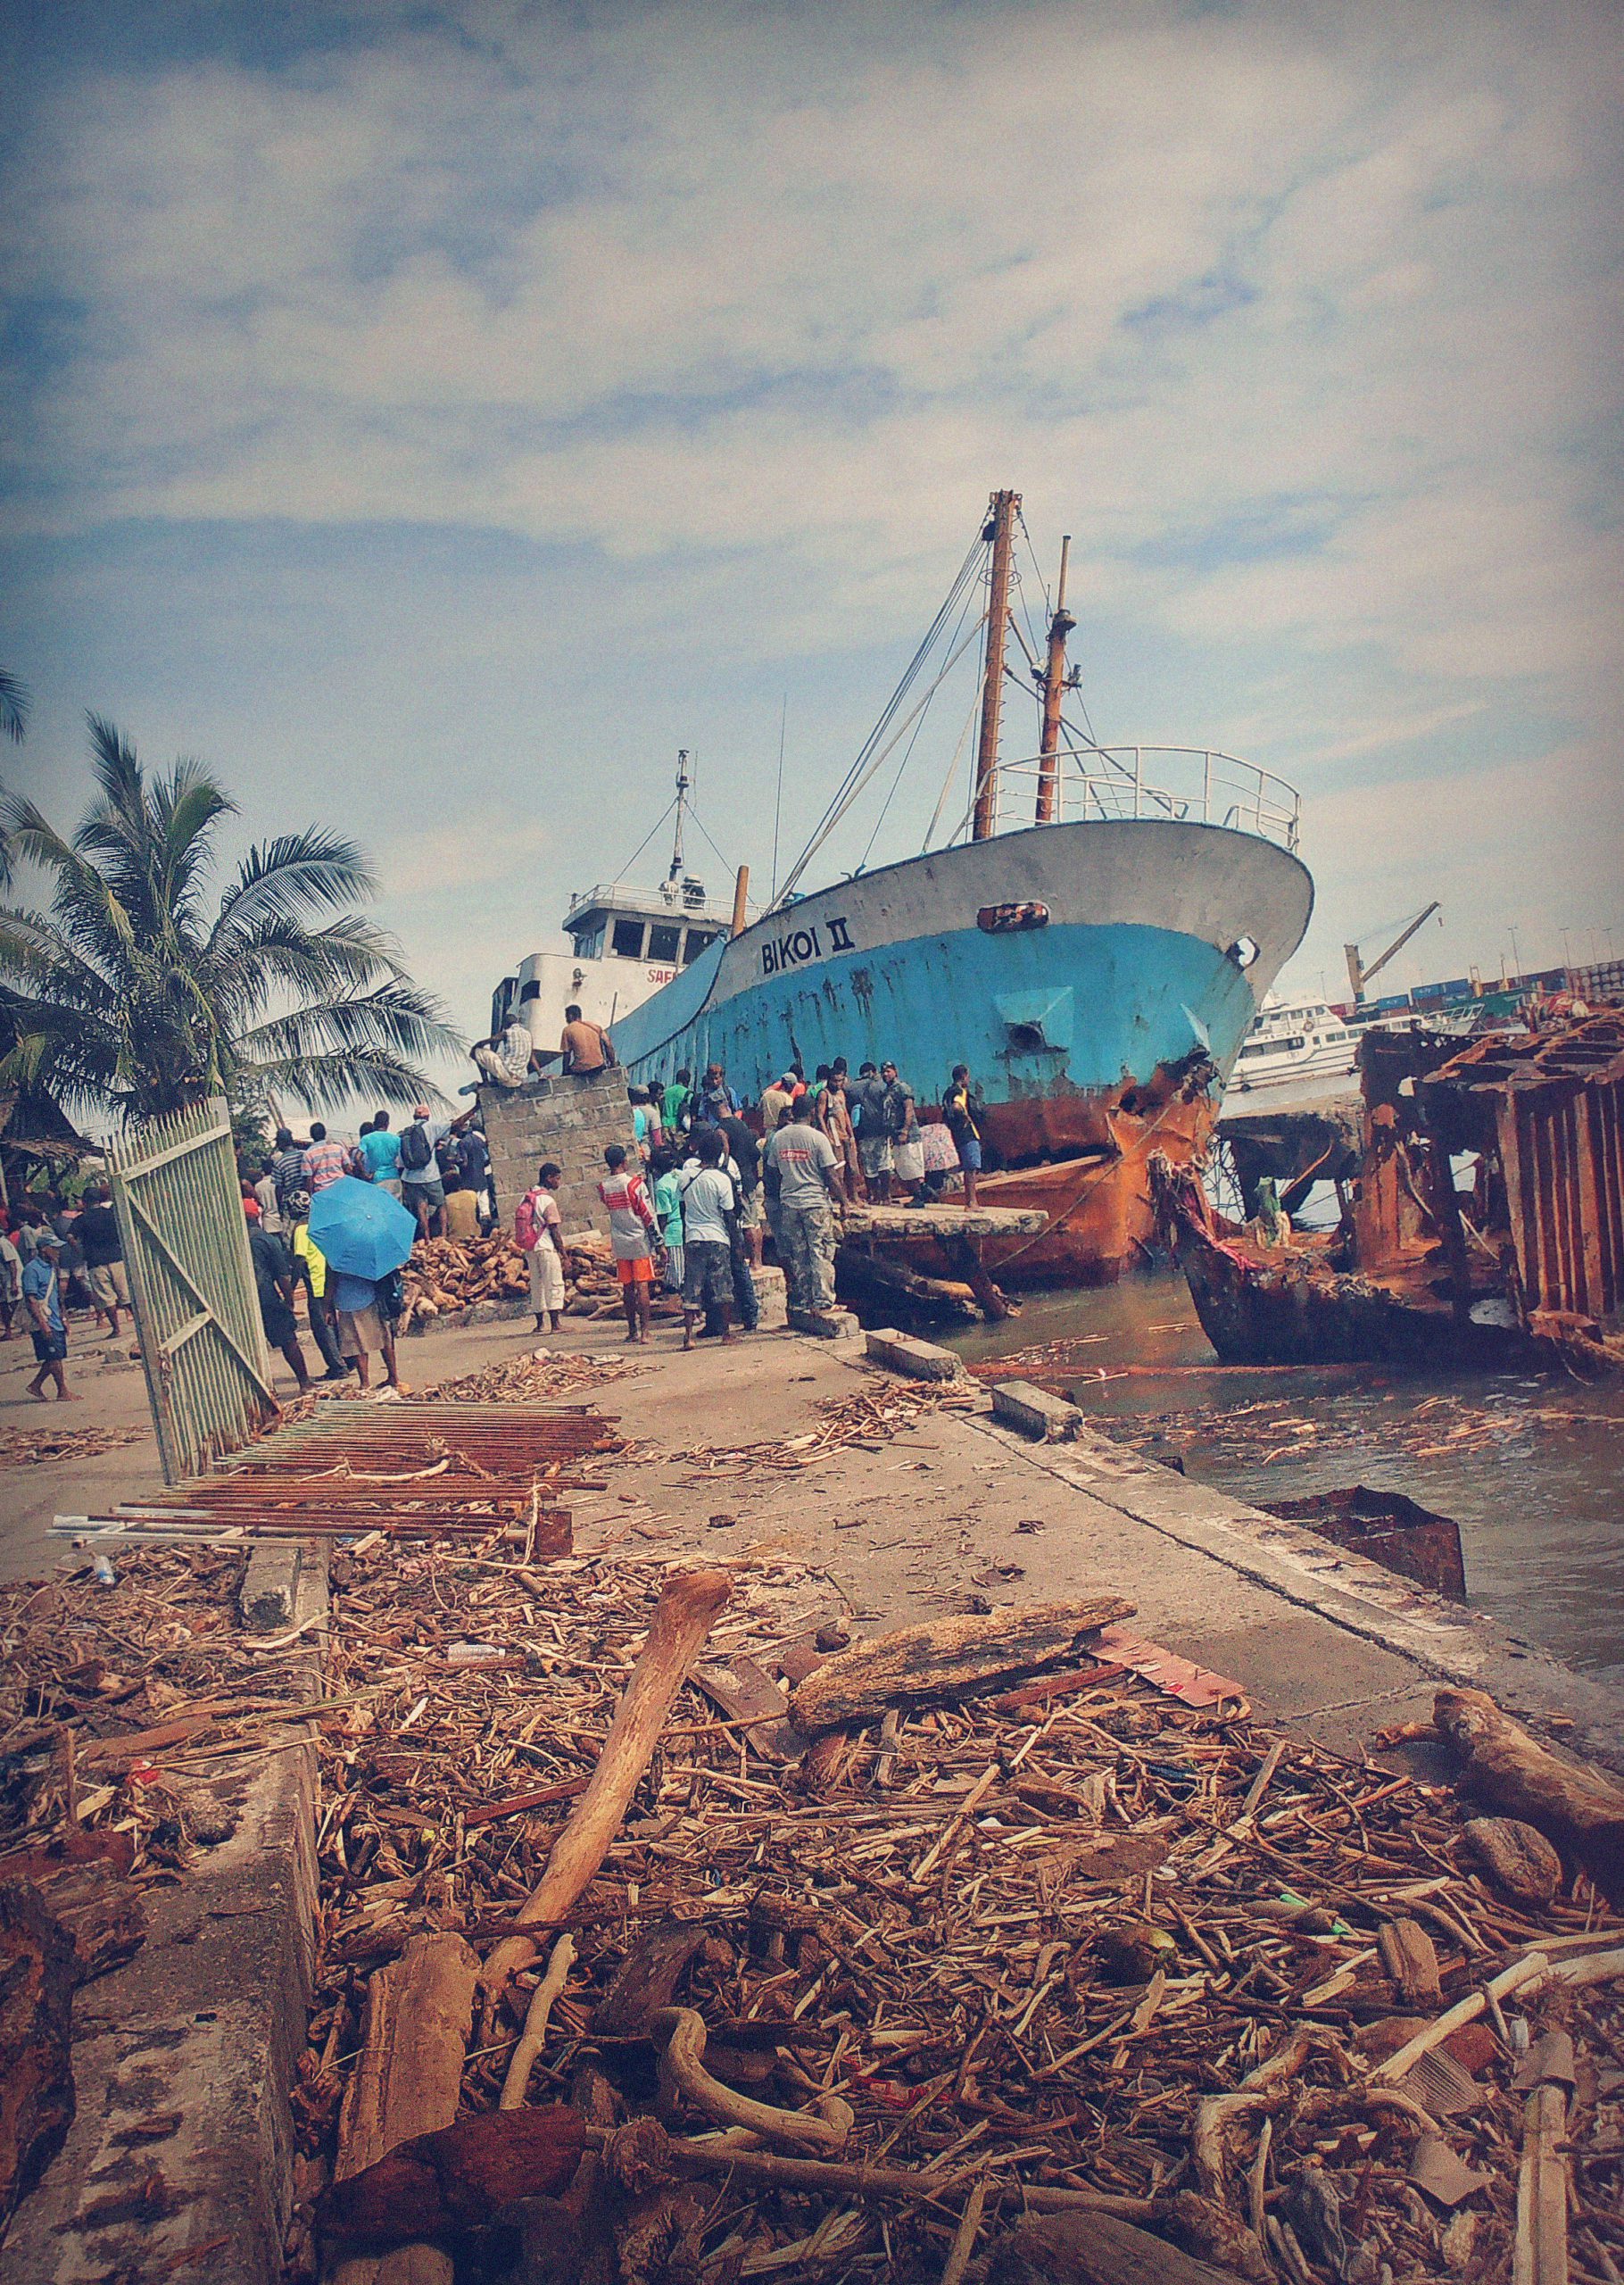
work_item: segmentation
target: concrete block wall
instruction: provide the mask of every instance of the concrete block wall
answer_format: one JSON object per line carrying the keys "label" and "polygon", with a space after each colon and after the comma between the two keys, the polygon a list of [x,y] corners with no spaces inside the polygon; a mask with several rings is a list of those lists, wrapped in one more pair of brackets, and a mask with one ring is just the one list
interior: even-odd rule
{"label": "concrete block wall", "polygon": [[492,1176],[500,1222],[510,1230],[518,1201],[534,1184],[540,1163],[551,1159],[564,1170],[557,1195],[566,1234],[594,1229],[607,1237],[609,1217],[597,1195],[597,1186],[604,1173],[602,1151],[611,1142],[621,1142],[634,1156],[636,1138],[623,1068],[584,1076],[562,1075],[534,1082],[518,1093],[484,1085],[478,1099],[492,1159]]}

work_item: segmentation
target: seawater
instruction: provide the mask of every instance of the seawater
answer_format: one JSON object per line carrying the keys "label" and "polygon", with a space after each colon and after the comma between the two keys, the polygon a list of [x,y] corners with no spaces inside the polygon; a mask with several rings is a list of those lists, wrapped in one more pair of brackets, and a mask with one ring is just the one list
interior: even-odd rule
{"label": "seawater", "polygon": [[1048,1342],[1084,1342],[1066,1359],[1067,1390],[1081,1407],[1154,1458],[1181,1459],[1186,1474],[1247,1500],[1288,1500],[1360,1483],[1401,1492],[1460,1524],[1470,1603],[1575,1667],[1624,1683],[1624,1388],[1554,1375],[1401,1375],[1381,1367],[1189,1372],[1214,1361],[1181,1278],[1142,1277],[1101,1291],[1026,1297],[1020,1317],[954,1336],[950,1344],[973,1364]]}

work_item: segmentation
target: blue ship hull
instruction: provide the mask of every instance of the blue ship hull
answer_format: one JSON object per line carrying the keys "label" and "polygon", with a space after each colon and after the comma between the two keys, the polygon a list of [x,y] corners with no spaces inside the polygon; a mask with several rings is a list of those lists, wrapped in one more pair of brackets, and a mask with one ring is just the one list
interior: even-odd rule
{"label": "blue ship hull", "polygon": [[[1152,1122],[1174,1160],[1204,1145],[1229,1071],[1270,983],[1301,939],[1312,908],[1312,882],[1297,859],[1271,842],[1228,828],[1162,820],[1101,820],[1032,828],[882,869],[820,892],[718,945],[614,1027],[631,1078],[647,1084],[719,1061],[738,1090],[752,1098],[792,1060],[810,1073],[818,1063],[894,1059],[923,1104],[938,1101],[955,1063],[969,1065],[976,1084],[990,1166],[1038,1169],[1083,1152],[1129,1157],[1136,1128]],[[1042,918],[1025,929],[1001,925],[1014,905],[1032,906]],[[1142,1151],[1131,1183],[1136,1198],[1145,1191]]]}

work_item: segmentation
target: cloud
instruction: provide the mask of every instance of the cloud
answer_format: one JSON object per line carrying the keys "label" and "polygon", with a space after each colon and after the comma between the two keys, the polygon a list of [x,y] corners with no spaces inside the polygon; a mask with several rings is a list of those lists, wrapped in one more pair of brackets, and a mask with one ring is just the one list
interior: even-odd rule
{"label": "cloud", "polygon": [[386,842],[377,860],[381,894],[394,898],[447,893],[476,885],[487,890],[534,868],[553,838],[544,823],[532,821],[506,827],[495,835],[471,829],[468,824],[439,826]]}
{"label": "cloud", "polygon": [[[1612,148],[1624,28],[1603,5],[1446,0],[1438,9],[1068,4],[683,5],[584,12],[480,1],[418,11],[377,0],[255,46],[157,4],[130,36],[44,55],[12,159],[0,285],[12,299],[10,504],[47,661],[84,661],[87,566],[129,674],[165,715],[277,720],[381,845],[393,912],[433,961],[469,960],[443,894],[500,878],[493,916],[551,912],[605,831],[604,752],[614,752],[626,840],[666,747],[714,720],[720,805],[759,849],[761,727],[794,681],[813,815],[940,594],[993,483],[1018,483],[1043,561],[1070,529],[1079,643],[1106,733],[1242,744],[1335,805],[1315,856],[1327,911],[1387,828],[1371,788],[1488,773],[1560,763],[1573,809],[1540,825],[1555,869],[1576,861],[1587,771],[1604,773],[1620,678],[1617,478],[1605,454],[1620,373]],[[416,818],[442,789],[471,823],[399,834],[390,784]],[[311,722],[288,691],[293,627],[306,641]],[[1463,878],[1454,905],[1487,914],[1489,896]]]}

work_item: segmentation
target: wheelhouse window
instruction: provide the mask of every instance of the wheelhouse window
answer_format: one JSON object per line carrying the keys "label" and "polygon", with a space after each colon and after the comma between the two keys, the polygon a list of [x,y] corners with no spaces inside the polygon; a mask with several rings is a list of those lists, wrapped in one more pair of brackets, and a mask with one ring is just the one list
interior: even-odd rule
{"label": "wheelhouse window", "polygon": [[682,931],[678,925],[654,924],[650,928],[646,957],[651,962],[673,965],[676,964]]}
{"label": "wheelhouse window", "polygon": [[601,919],[574,935],[575,956],[579,960],[597,959],[602,956],[605,936],[605,923]]}
{"label": "wheelhouse window", "polygon": [[612,924],[611,948],[615,956],[634,960],[642,957],[645,926],[640,919],[618,918]]}
{"label": "wheelhouse window", "polygon": [[686,941],[683,955],[684,965],[691,964],[717,939],[717,931],[690,927],[687,932]]}

